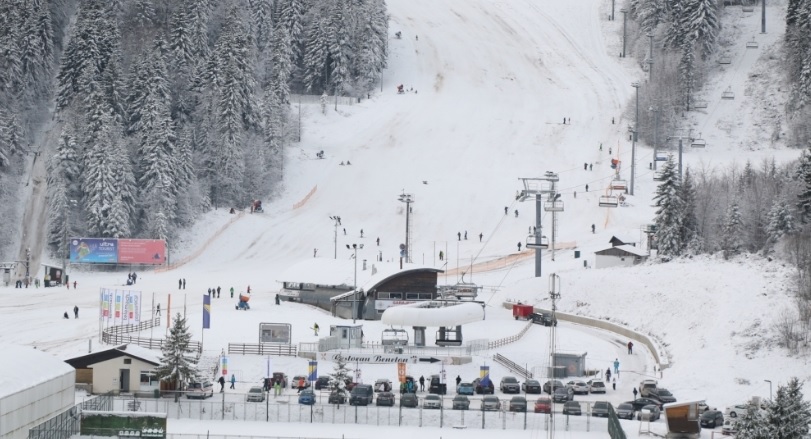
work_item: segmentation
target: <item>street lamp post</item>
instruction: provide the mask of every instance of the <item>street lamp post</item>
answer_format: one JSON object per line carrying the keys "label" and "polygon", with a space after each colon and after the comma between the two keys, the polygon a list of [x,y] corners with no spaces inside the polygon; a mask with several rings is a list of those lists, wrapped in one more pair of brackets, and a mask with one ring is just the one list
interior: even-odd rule
{"label": "street lamp post", "polygon": [[772,381],[770,380],[763,380],[768,383],[769,383],[770,391],[770,401],[772,401]]}
{"label": "street lamp post", "polygon": [[357,250],[363,248],[363,244],[356,244],[354,243],[350,245],[348,244],[346,245],[347,249],[354,250],[354,277],[353,290],[352,311],[353,325],[356,321],[357,317],[357,256]]}
{"label": "street lamp post", "polygon": [[69,258],[69,243],[70,215],[70,210],[78,204],[77,200],[68,200],[65,211],[64,241],[62,272],[62,280],[64,281],[66,273],[66,269],[67,261]]}
{"label": "street lamp post", "polygon": [[623,35],[622,42],[623,44],[621,57],[624,58],[626,57],[626,39],[627,17],[627,9],[623,8],[619,11],[624,14],[623,15]]}
{"label": "street lamp post", "polygon": [[638,134],[639,112],[639,92],[640,83],[635,81],[632,85],[636,90],[636,99],[635,120],[635,124],[634,129],[632,135],[632,152],[631,167],[630,190],[630,195],[634,195],[634,187],[635,165],[635,146],[637,139]]}
{"label": "street lamp post", "polygon": [[339,216],[329,216],[330,219],[334,221],[334,259],[337,259],[337,228],[341,223],[341,217]]}

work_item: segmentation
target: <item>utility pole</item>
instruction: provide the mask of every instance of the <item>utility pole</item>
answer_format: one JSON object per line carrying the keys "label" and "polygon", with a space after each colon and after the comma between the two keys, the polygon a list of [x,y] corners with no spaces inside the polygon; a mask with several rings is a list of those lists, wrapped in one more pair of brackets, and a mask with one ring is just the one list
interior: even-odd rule
{"label": "utility pole", "polygon": [[346,245],[347,249],[354,250],[354,275],[353,292],[352,309],[352,313],[353,325],[356,321],[357,317],[357,295],[358,291],[357,280],[357,250],[363,248],[363,244],[356,244],[354,243],[350,245],[348,244]]}
{"label": "utility pole", "polygon": [[762,29],[761,33],[766,33],[766,0],[762,0],[761,2],[762,8],[762,12],[761,21]]}
{"label": "utility pole", "polygon": [[[552,302],[552,317],[553,323],[550,327],[550,337],[549,342],[550,360],[549,364],[551,370],[549,374],[552,379],[557,378],[554,376],[555,368],[555,356],[556,324],[557,320],[556,315],[556,301],[561,298],[560,291],[560,278],[557,274],[553,273],[549,277],[549,296]],[[554,410],[550,410],[550,419],[549,438],[553,439],[555,434],[554,414]],[[554,388],[552,392],[554,395]]]}
{"label": "utility pole", "polygon": [[650,41],[649,57],[648,61],[649,69],[649,81],[652,82],[653,64],[654,64],[653,55],[653,40],[654,36],[651,32],[646,35],[649,37]]}
{"label": "utility pole", "polygon": [[415,201],[413,194],[408,194],[404,192],[398,197],[399,201],[406,203],[406,230],[405,243],[403,244],[401,256],[405,258],[405,262],[410,263],[412,262],[411,255],[411,235],[410,230],[411,226],[410,221],[410,213],[411,211],[410,204]]}
{"label": "utility pole", "polygon": [[634,129],[632,133],[632,152],[631,167],[630,190],[630,195],[634,195],[634,188],[635,166],[635,146],[637,139],[638,134],[639,112],[639,89],[640,85],[639,82],[635,82],[631,85],[636,89],[636,99],[635,118],[635,122]]}
{"label": "utility pole", "polygon": [[614,14],[615,8],[615,0],[612,0],[612,4],[610,20],[613,21],[615,20],[615,12]]}
{"label": "utility pole", "polygon": [[626,40],[627,18],[627,9],[623,8],[619,11],[624,14],[623,15],[623,25],[622,52],[621,57],[624,58],[626,57]]}
{"label": "utility pole", "polygon": [[334,259],[337,259],[337,227],[342,224],[341,223],[341,217],[339,216],[329,216],[330,219],[334,221]]}
{"label": "utility pole", "polygon": [[658,153],[657,155],[658,134],[659,112],[660,111],[658,107],[652,107],[654,114],[655,126],[653,147],[654,151],[653,166],[653,170],[656,171],[657,169],[657,161]]}

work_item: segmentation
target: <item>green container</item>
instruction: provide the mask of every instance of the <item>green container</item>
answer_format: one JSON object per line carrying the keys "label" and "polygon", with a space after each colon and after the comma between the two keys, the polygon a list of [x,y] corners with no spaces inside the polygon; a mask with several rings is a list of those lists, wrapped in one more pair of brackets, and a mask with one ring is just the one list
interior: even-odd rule
{"label": "green container", "polygon": [[579,250],[575,250],[574,253],[574,258],[580,258],[580,252]]}

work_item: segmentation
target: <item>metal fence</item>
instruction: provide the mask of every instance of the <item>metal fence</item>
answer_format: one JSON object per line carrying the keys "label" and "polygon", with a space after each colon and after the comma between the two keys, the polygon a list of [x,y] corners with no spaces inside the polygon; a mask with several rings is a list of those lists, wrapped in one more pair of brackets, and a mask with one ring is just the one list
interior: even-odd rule
{"label": "metal fence", "polygon": [[[322,101],[322,95],[312,95],[290,94],[289,100],[291,104],[320,104]],[[361,98],[345,96],[335,96],[327,95],[326,98],[327,105],[333,105],[337,102],[338,105],[353,105],[358,102]]]}
{"label": "metal fence", "polygon": [[[206,400],[192,400],[182,399],[177,402],[165,399],[140,399],[136,411],[164,413],[171,419],[189,419],[205,421],[225,420],[305,423],[350,424],[385,426],[404,426],[453,428],[548,430],[551,415],[533,412],[533,400],[529,401],[529,412],[516,412],[506,411],[510,400],[501,399],[502,409],[498,411],[482,411],[479,397],[471,397],[470,410],[452,410],[452,396],[443,396],[442,409],[406,408],[396,405],[392,407],[336,405],[327,403],[327,392],[316,393],[316,405],[298,405],[296,394],[284,395],[261,402],[245,402],[241,394],[220,394]],[[607,420],[590,416],[589,404],[582,401],[583,416],[568,416],[561,413],[562,405],[555,404],[556,429],[588,431],[593,427],[607,430]],[[115,410],[132,410],[131,399],[116,400]]]}
{"label": "metal fence", "polygon": [[114,408],[116,400],[111,392],[85,401],[51,418],[29,430],[28,439],[67,439],[80,432],[80,414],[82,410],[93,410],[110,411]]}

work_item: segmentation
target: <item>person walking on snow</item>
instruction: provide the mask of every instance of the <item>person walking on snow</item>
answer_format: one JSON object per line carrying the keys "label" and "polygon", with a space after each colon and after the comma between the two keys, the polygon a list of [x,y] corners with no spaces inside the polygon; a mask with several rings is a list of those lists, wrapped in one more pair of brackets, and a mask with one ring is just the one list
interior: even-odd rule
{"label": "person walking on snow", "polygon": [[186,288],[186,281],[184,277],[182,282],[183,288],[184,291]]}
{"label": "person walking on snow", "polygon": [[179,279],[178,289],[181,290],[182,288],[182,279]]}
{"label": "person walking on snow", "polygon": [[469,239],[467,237],[467,231],[465,231],[464,234],[464,238],[465,240]]}
{"label": "person walking on snow", "polygon": [[589,186],[587,183],[585,186],[585,191],[588,192],[589,190]]}
{"label": "person walking on snow", "polygon": [[619,374],[619,369],[620,363],[618,360],[618,358],[616,358],[613,364],[614,368],[614,374],[617,375]]}
{"label": "person walking on snow", "polygon": [[610,381],[611,377],[611,371],[609,367],[606,371],[606,380],[609,381]]}
{"label": "person walking on snow", "polygon": [[517,244],[518,250],[520,253],[522,244],[520,241]]}
{"label": "person walking on snow", "polygon": [[588,163],[584,163],[584,170],[588,170]]}
{"label": "person walking on snow", "polygon": [[612,381],[612,384],[613,390],[616,390],[616,377],[614,377]]}
{"label": "person walking on snow", "polygon": [[419,380],[420,386],[420,391],[424,391],[424,386],[425,380],[424,376],[420,376]]}
{"label": "person walking on snow", "polygon": [[460,376],[458,375],[457,374],[456,381],[456,386],[458,387],[460,384],[462,380]]}
{"label": "person walking on snow", "polygon": [[480,242],[482,242],[483,234],[484,233],[481,233],[479,234]]}
{"label": "person walking on snow", "polygon": [[633,343],[630,341],[629,340],[627,347],[628,345],[628,354],[633,354]]}
{"label": "person walking on snow", "polygon": [[78,316],[79,310],[78,306],[74,306],[74,311],[75,319],[78,319]]}
{"label": "person walking on snow", "polygon": [[444,253],[445,252],[441,251],[439,253],[439,260],[442,261],[444,260]]}
{"label": "person walking on snow", "polygon": [[508,215],[508,208],[506,205],[504,208],[504,214],[507,215]]}
{"label": "person walking on snow", "polygon": [[593,224],[591,226],[592,232],[594,235],[595,231],[595,224]]}
{"label": "person walking on snow", "polygon": [[314,330],[314,335],[317,336],[318,336],[318,332],[320,328],[319,327],[317,323],[315,323],[312,329]]}
{"label": "person walking on snow", "polygon": [[218,381],[221,386],[221,388],[220,393],[224,392],[225,379],[224,376],[220,376],[218,380]]}
{"label": "person walking on snow", "polygon": [[515,213],[515,214],[516,219],[519,215],[519,213],[517,209],[516,209],[514,213]]}
{"label": "person walking on snow", "polygon": [[234,374],[232,374],[230,381],[230,389],[235,389],[235,385],[236,379]]}
{"label": "person walking on snow", "polygon": [[638,398],[637,397],[638,392],[636,388],[634,386],[633,391],[634,399]]}
{"label": "person walking on snow", "polygon": [[279,380],[276,380],[274,384],[274,397],[281,395],[281,385]]}
{"label": "person walking on snow", "polygon": [[217,298],[221,297],[220,296],[221,291],[221,287],[219,285],[216,289],[217,294]]}
{"label": "person walking on snow", "polygon": [[461,241],[461,232],[457,232],[458,240],[459,241]]}

